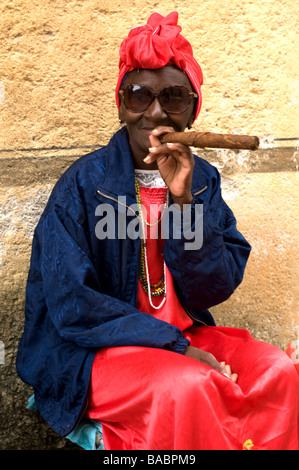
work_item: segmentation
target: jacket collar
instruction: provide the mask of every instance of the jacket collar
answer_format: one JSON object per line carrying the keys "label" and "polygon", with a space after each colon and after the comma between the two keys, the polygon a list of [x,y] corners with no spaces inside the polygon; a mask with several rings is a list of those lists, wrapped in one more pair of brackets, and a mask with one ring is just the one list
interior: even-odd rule
{"label": "jacket collar", "polygon": [[102,190],[117,198],[119,196],[125,196],[132,199],[132,203],[136,201],[135,192],[135,177],[133,160],[130,148],[128,134],[126,128],[124,127],[117,132],[112,138],[107,146],[106,159],[106,168],[104,181],[101,185]]}

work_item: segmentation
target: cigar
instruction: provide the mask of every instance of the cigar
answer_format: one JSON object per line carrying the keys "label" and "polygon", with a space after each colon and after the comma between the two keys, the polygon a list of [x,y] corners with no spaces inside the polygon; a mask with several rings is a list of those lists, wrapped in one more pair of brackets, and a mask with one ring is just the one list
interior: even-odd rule
{"label": "cigar", "polygon": [[161,143],[181,143],[187,146],[198,148],[211,148],[234,149],[238,149],[257,150],[259,146],[259,138],[255,136],[231,134],[219,134],[208,132],[193,132],[179,132],[167,133],[160,137]]}

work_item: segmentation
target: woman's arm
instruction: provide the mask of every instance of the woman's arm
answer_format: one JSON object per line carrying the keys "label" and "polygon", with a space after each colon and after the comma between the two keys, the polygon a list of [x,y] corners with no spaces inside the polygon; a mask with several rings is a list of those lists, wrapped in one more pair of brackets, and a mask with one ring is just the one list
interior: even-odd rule
{"label": "woman's arm", "polygon": [[[71,341],[81,346],[93,348],[100,348],[110,346],[132,345],[164,348],[183,353],[189,342],[183,336],[181,330],[146,313],[141,312],[128,303],[107,295],[102,291],[98,275],[90,258],[88,242],[82,225],[72,217],[62,208],[54,205],[42,219],[35,234],[29,278],[27,289],[27,300],[34,311],[34,299],[39,296],[41,289],[46,303],[47,310],[59,335],[67,341]],[[41,277],[41,282],[34,281]]]}

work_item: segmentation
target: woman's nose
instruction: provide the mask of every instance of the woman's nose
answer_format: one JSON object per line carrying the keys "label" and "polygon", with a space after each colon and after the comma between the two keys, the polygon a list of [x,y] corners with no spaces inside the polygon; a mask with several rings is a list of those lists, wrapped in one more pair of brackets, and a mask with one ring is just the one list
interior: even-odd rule
{"label": "woman's nose", "polygon": [[145,117],[152,120],[156,122],[163,120],[168,117],[166,112],[163,109],[157,97],[155,97],[155,98],[151,104],[144,113]]}

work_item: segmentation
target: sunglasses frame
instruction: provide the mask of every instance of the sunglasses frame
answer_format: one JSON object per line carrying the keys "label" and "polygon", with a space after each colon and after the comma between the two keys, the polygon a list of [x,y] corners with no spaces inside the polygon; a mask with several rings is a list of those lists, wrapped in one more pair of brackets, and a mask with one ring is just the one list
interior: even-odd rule
{"label": "sunglasses frame", "polygon": [[[119,90],[119,95],[123,96],[125,107],[126,105],[127,110],[133,113],[144,113],[149,107],[153,102],[155,98],[157,98],[163,110],[168,114],[181,114],[186,112],[192,101],[192,98],[197,100],[198,96],[195,92],[190,91],[186,86],[182,85],[176,85],[165,87],[158,92],[153,92],[150,88],[145,85],[135,84],[127,84],[124,88]],[[165,109],[162,105],[160,101],[159,97],[162,91],[169,88],[176,88],[176,87],[180,88],[184,88],[188,93],[189,97],[191,98],[189,103],[184,111],[178,111],[174,112],[174,111],[170,112]],[[146,108],[142,111],[135,111],[127,107],[125,100],[125,92],[128,87],[135,87],[133,86],[138,86],[138,87],[147,89],[151,93],[152,97],[151,101],[150,102]]]}

